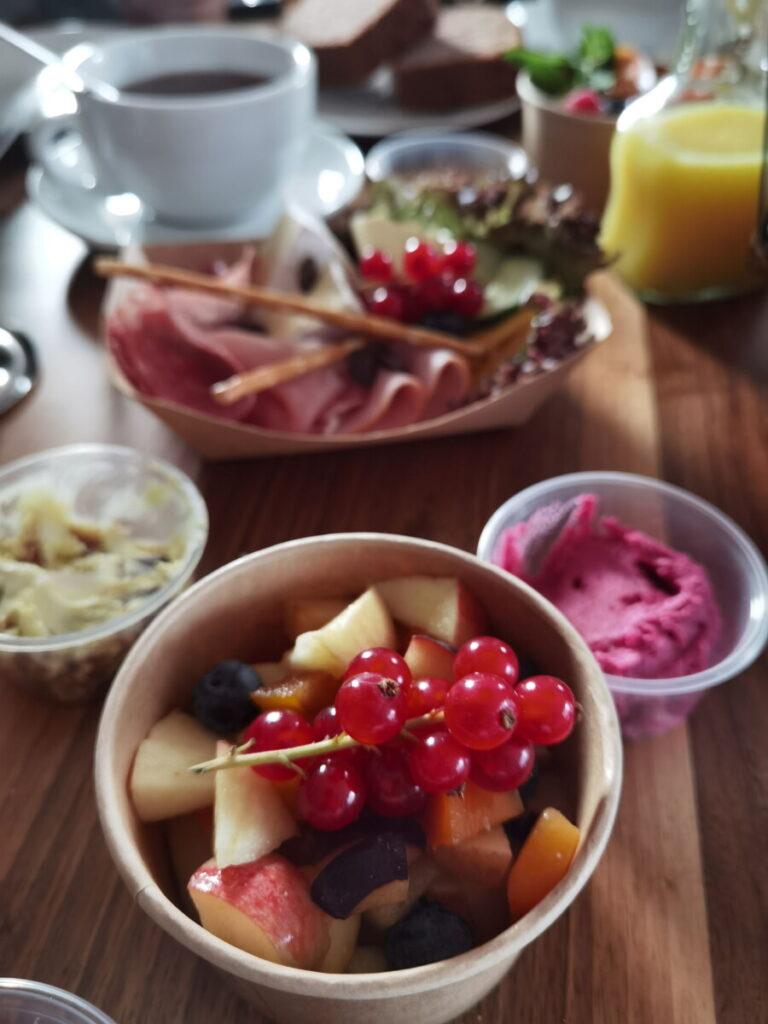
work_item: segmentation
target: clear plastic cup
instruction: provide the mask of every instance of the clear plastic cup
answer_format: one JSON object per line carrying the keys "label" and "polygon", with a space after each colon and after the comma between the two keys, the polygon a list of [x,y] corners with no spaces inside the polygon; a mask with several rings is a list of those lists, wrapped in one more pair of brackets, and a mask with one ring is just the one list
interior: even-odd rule
{"label": "clear plastic cup", "polygon": [[22,979],[0,979],[0,1023],[5,1024],[115,1024],[114,1020],[86,1001],[62,989],[38,982]]}
{"label": "clear plastic cup", "polygon": [[508,528],[527,519],[542,506],[588,493],[599,497],[598,516],[610,515],[686,554],[704,567],[712,583],[722,620],[722,633],[708,668],[683,677],[642,679],[606,674],[606,680],[614,696],[624,737],[633,738],[662,733],[682,722],[709,688],[734,678],[758,657],[768,638],[768,572],[759,551],[743,531],[717,508],[684,490],[651,478],[615,472],[584,472],[555,477],[525,489],[500,506],[483,529],[476,552],[481,559],[500,565],[496,554],[502,533]]}
{"label": "clear plastic cup", "polygon": [[7,464],[0,469],[0,537],[14,537],[22,524],[20,500],[29,493],[52,494],[77,518],[107,529],[118,522],[129,535],[161,544],[183,540],[183,552],[170,579],[132,609],[79,631],[46,636],[17,636],[0,632],[0,683],[9,683],[33,695],[61,702],[81,701],[100,694],[111,679],[131,644],[154,616],[189,582],[203,553],[209,531],[206,503],[190,479],[173,465],[131,448],[102,444],[80,444],[49,450]]}

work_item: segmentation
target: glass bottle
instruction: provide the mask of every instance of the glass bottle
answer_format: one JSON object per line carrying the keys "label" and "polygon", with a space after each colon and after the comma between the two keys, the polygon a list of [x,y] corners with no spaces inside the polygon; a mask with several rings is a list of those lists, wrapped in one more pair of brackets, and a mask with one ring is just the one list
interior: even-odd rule
{"label": "glass bottle", "polygon": [[684,32],[675,70],[646,94],[630,104],[618,120],[611,152],[611,189],[602,224],[601,244],[616,260],[615,269],[648,302],[680,302],[706,300],[743,292],[767,282],[754,253],[763,146],[768,5],[765,0],[687,0]]}

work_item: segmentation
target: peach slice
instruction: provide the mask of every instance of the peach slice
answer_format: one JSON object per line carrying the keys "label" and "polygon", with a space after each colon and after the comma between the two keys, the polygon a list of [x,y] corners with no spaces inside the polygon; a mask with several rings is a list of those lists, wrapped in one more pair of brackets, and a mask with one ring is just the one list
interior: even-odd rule
{"label": "peach slice", "polygon": [[221,939],[249,953],[278,964],[314,970],[322,963],[330,948],[330,918],[312,902],[306,881],[296,868],[278,854],[271,854],[254,862],[221,868],[211,860],[199,867],[189,880],[188,889],[204,928]]}
{"label": "peach slice", "polygon": [[252,701],[263,711],[286,708],[295,711],[311,720],[320,710],[332,704],[339,686],[339,680],[324,670],[292,670],[276,685],[267,685],[252,692]]}
{"label": "peach slice", "polygon": [[196,775],[188,772],[189,766],[214,758],[217,738],[188,714],[175,710],[156,723],[137,749],[130,778],[130,792],[136,812],[142,821],[156,821],[183,814],[211,805],[214,797],[214,773]]}
{"label": "peach slice", "polygon": [[457,647],[473,637],[484,634],[489,626],[487,616],[477,600],[461,581],[451,577],[410,576],[378,582],[376,586],[392,617],[414,630]]}
{"label": "peach slice", "polygon": [[579,844],[580,832],[559,810],[550,807],[543,810],[517,856],[510,873],[507,884],[507,897],[513,921],[519,919],[543,899],[566,874]]}
{"label": "peach slice", "polygon": [[317,968],[317,970],[328,973],[342,973],[346,971],[355,951],[361,923],[361,916],[357,914],[344,919],[332,919],[329,928],[329,947],[325,956]]}
{"label": "peach slice", "polygon": [[437,846],[434,851],[434,857],[439,865],[456,878],[470,878],[478,884],[491,887],[504,885],[513,860],[512,850],[504,828],[499,824],[488,830],[482,831],[470,839],[457,844]]}
{"label": "peach slice", "polygon": [[518,816],[524,810],[518,792],[494,793],[482,789],[471,782],[467,782],[460,793],[437,794],[430,796],[424,815],[424,825],[429,845],[433,847],[462,843],[510,818]]}

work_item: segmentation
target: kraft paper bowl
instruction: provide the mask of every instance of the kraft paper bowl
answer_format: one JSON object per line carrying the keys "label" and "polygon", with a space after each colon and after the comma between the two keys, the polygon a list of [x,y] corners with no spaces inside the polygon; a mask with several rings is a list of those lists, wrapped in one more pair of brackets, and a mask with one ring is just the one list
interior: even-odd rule
{"label": "kraft paper bowl", "polygon": [[[96,789],[101,822],[113,858],[138,906],[172,937],[222,972],[225,979],[267,1019],[287,1024],[305,1020],[318,1024],[440,1024],[451,1020],[482,998],[508,971],[523,949],[564,912],[591,876],[609,839],[619,799],[621,772],[621,744],[614,707],[600,671],[587,647],[567,621],[532,589],[473,556],[440,544],[392,535],[356,533],[310,538],[282,544],[244,557],[209,575],[176,600],[144,633],[123,664],[107,700],[99,730],[95,761]],[[354,594],[376,580],[415,574],[459,577],[486,606],[492,628],[550,671],[570,680],[584,716],[569,740],[554,750],[564,784],[559,806],[582,829],[582,842],[566,877],[534,910],[492,940],[456,958],[413,969],[375,974],[331,975],[279,966],[238,950],[204,930],[172,901],[174,887],[165,849],[162,825],[142,825],[134,812],[128,792],[128,780],[135,751],[152,726],[171,709],[187,705],[195,677],[220,658],[252,658],[262,645],[269,651],[281,626],[280,602],[287,597]]]}

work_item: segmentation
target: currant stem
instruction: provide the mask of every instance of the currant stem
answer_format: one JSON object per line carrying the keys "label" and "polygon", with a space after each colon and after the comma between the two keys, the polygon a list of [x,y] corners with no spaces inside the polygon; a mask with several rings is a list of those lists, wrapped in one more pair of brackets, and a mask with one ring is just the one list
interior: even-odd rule
{"label": "currant stem", "polygon": [[[277,750],[245,753],[252,745],[252,739],[241,746],[232,746],[226,755],[191,766],[188,771],[197,774],[246,766],[254,766],[268,764],[279,764],[290,765],[300,771],[300,766],[294,766],[292,762],[305,758],[328,754],[341,750],[359,746],[366,746],[345,733],[309,744]],[[435,710],[405,723],[403,730],[407,736],[408,730],[441,721],[444,717],[442,710]]]}

